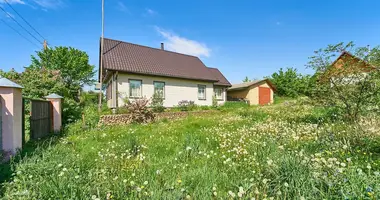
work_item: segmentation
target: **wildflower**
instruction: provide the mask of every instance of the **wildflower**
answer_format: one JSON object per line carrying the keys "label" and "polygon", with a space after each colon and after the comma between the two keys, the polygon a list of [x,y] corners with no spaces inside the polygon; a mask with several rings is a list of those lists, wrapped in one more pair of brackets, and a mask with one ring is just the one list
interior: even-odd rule
{"label": "wildflower", "polygon": [[189,145],[187,148],[186,146],[186,151],[188,151],[192,149]]}
{"label": "wildflower", "polygon": [[259,190],[257,189],[259,188],[255,188],[255,193],[256,195],[260,194]]}
{"label": "wildflower", "polygon": [[135,175],[135,173],[132,173],[132,177],[136,176]]}
{"label": "wildflower", "polygon": [[180,184],[182,183],[182,180],[181,181],[180,179],[176,181]]}
{"label": "wildflower", "polygon": [[[58,167],[62,167],[63,165],[62,164],[58,164]],[[95,197],[96,199],[96,196]]]}
{"label": "wildflower", "polygon": [[289,187],[289,185],[286,181],[284,184],[285,187]]}
{"label": "wildflower", "polygon": [[118,179],[118,176],[117,176],[112,179],[115,181]]}
{"label": "wildflower", "polygon": [[186,199],[191,199],[191,197],[192,196],[188,195],[187,194]]}
{"label": "wildflower", "polygon": [[64,175],[64,172],[60,172],[60,174],[58,176],[60,177]]}
{"label": "wildflower", "polygon": [[371,167],[368,163],[367,168],[367,169],[371,169]]}
{"label": "wildflower", "polygon": [[79,177],[79,175],[77,175],[76,174],[75,179],[78,179]]}
{"label": "wildflower", "polygon": [[268,179],[263,179],[263,183],[266,184],[268,181]]}
{"label": "wildflower", "polygon": [[130,181],[130,183],[132,186],[136,183],[134,181]]}
{"label": "wildflower", "polygon": [[215,190],[213,193],[214,196],[217,196],[217,192]]}
{"label": "wildflower", "polygon": [[342,163],[339,164],[343,167],[346,167],[346,164],[342,162]]}
{"label": "wildflower", "polygon": [[144,185],[147,185],[148,183],[148,181],[146,181],[145,180]]}
{"label": "wildflower", "polygon": [[347,160],[346,158],[347,162],[351,162],[351,158],[347,158]]}
{"label": "wildflower", "polygon": [[142,189],[139,187],[137,187],[136,190],[137,192],[141,192]]}
{"label": "wildflower", "polygon": [[94,200],[98,197],[96,195],[92,195],[91,199]]}
{"label": "wildflower", "polygon": [[67,168],[64,168],[61,170],[66,171],[67,171]]}
{"label": "wildflower", "polygon": [[233,198],[236,196],[235,193],[231,192],[233,191],[228,191],[228,194]]}
{"label": "wildflower", "polygon": [[125,179],[124,178],[123,183],[126,183],[128,181]]}
{"label": "wildflower", "polygon": [[160,175],[161,173],[160,169],[159,171],[158,169],[156,172],[157,175]]}

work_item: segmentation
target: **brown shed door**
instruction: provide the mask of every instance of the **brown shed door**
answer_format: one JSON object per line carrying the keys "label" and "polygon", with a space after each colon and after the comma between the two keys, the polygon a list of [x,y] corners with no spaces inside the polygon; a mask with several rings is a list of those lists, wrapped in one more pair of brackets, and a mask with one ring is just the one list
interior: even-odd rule
{"label": "brown shed door", "polygon": [[270,103],[271,97],[271,89],[266,87],[259,87],[259,104],[262,105],[266,105]]}

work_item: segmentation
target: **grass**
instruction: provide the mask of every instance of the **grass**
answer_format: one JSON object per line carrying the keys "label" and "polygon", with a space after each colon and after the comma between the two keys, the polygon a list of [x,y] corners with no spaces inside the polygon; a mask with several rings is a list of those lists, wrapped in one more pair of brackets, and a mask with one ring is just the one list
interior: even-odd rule
{"label": "grass", "polygon": [[11,162],[9,169],[10,176],[6,177],[2,189],[3,198],[8,199],[107,199],[155,199],[306,199],[376,199],[380,197],[379,148],[380,140],[378,134],[380,128],[379,119],[374,117],[362,120],[359,125],[348,124],[337,119],[331,120],[331,113],[308,105],[277,105],[262,107],[251,107],[233,104],[222,107],[220,112],[209,114],[205,116],[191,116],[186,119],[171,122],[167,120],[147,125],[134,125],[105,127],[83,130],[80,123],[71,125],[62,138],[55,137],[36,144],[36,151]]}

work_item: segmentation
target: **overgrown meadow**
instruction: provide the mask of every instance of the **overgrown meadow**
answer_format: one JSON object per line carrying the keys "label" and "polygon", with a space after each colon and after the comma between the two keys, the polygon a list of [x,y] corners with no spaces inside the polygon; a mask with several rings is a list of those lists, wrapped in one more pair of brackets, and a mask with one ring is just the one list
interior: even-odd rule
{"label": "overgrown meadow", "polygon": [[190,116],[186,119],[174,121],[165,120],[147,125],[135,125],[104,127],[83,130],[80,123],[70,126],[63,137],[58,137],[39,142],[39,147],[32,153],[12,164],[13,175],[2,187],[3,199],[196,199],[378,199],[380,195],[380,138],[380,120],[375,116],[365,117],[356,125],[346,123],[335,116],[333,112],[303,103],[284,103],[276,105],[261,107],[222,107],[219,112],[204,116]]}

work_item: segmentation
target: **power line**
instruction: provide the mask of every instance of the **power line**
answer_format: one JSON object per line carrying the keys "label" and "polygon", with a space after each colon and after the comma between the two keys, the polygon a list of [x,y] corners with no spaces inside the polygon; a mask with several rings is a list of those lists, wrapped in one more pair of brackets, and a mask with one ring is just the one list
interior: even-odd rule
{"label": "power line", "polygon": [[23,35],[17,30],[8,24],[5,20],[1,19],[0,19],[3,23],[14,31],[26,40],[28,41],[32,44],[39,48],[40,47],[33,42]]}
{"label": "power line", "polygon": [[0,6],[0,9],[9,17],[15,22],[23,29],[31,36],[41,44],[44,44],[41,42],[32,34],[19,23],[14,17],[7,12]]}
{"label": "power line", "polygon": [[46,40],[35,28],[20,15],[13,7],[8,1],[9,0],[4,0],[8,5],[21,19],[32,29],[43,39]]}

